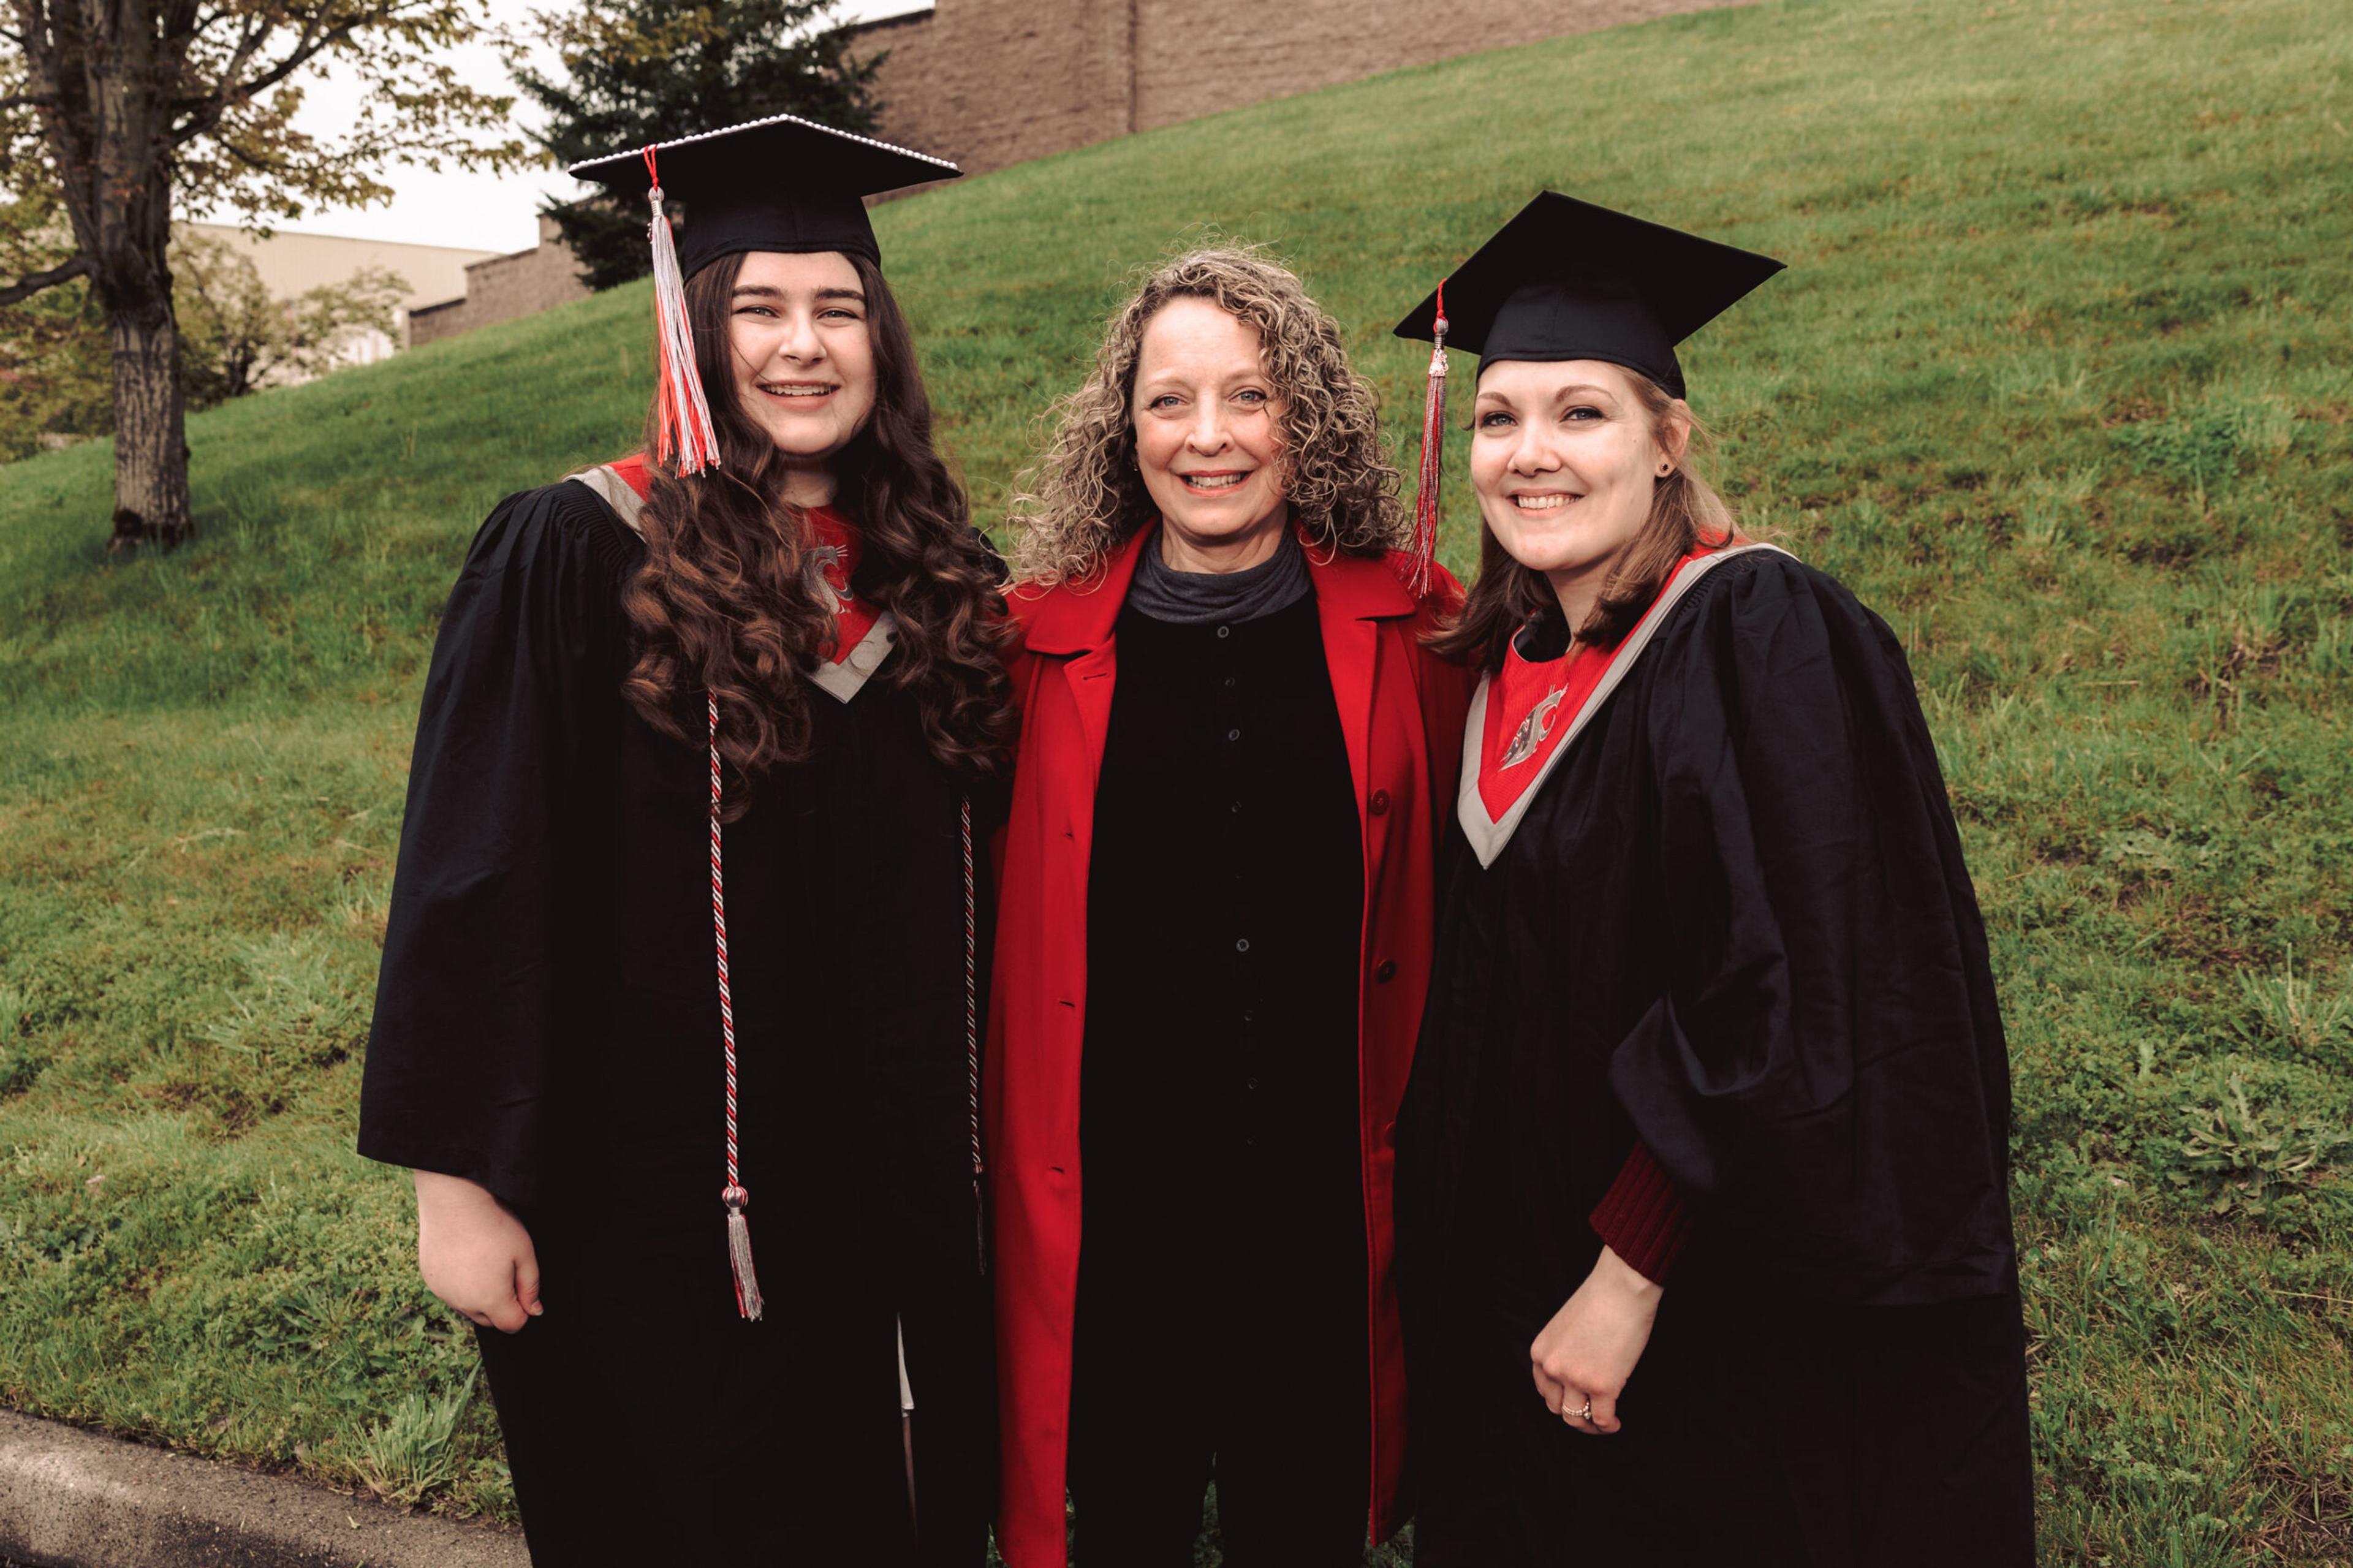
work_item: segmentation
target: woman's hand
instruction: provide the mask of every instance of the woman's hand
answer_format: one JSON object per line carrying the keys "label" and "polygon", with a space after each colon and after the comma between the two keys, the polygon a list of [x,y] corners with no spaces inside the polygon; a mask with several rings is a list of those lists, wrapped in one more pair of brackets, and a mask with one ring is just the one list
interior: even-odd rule
{"label": "woman's hand", "polygon": [[[1547,1408],[1577,1431],[1604,1436],[1620,1430],[1615,1404],[1648,1342],[1662,1290],[1605,1247],[1586,1280],[1534,1341],[1530,1351],[1535,1384]],[[1589,1399],[1590,1419],[1579,1416]]]}
{"label": "woman's hand", "polygon": [[539,1271],[533,1242],[524,1226],[482,1186],[462,1178],[419,1170],[414,1173],[419,1215],[418,1257],[423,1280],[438,1298],[471,1321],[512,1333],[544,1310],[539,1300]]}

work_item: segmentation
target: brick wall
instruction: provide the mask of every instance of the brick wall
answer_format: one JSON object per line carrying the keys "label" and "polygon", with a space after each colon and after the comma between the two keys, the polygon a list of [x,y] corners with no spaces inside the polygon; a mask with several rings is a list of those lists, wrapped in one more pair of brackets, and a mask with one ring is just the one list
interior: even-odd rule
{"label": "brick wall", "polygon": [[412,309],[408,315],[408,340],[411,347],[457,335],[480,326],[533,313],[591,293],[578,275],[576,260],[562,240],[554,220],[543,214],[539,218],[540,243],[532,249],[476,262],[466,268],[466,293],[459,299]]}
{"label": "brick wall", "polygon": [[886,105],[881,134],[980,173],[1069,148],[1411,65],[1665,15],[1710,8],[1739,0],[1280,0],[1237,8],[1229,0],[937,0],[933,10],[875,24],[860,32],[855,48],[862,56],[890,50],[876,84]]}
{"label": "brick wall", "polygon": [[932,10],[862,28],[853,49],[864,57],[889,50],[877,87],[885,102],[883,138],[954,159],[969,174],[1126,133],[1130,129],[1130,8],[1126,0],[943,0]]}
{"label": "brick wall", "polygon": [[[1676,13],[1711,8],[1735,0],[1287,0],[1239,10],[1198,0],[1135,0],[1135,129],[1145,130],[1409,66]],[[1239,19],[1247,19],[1248,47],[1219,50],[1214,44]]]}

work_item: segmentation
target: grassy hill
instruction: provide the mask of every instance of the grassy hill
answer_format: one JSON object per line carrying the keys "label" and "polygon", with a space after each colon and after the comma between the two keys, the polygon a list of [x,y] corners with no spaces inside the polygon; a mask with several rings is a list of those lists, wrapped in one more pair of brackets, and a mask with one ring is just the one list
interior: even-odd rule
{"label": "grassy hill", "polygon": [[[2016,1187],[2031,1327],[2047,1563],[2353,1563],[2353,34],[2340,0],[1774,0],[1387,76],[1041,161],[881,209],[877,226],[918,330],[947,446],[993,517],[1050,396],[1073,383],[1128,269],[1210,226],[1277,245],[1340,317],[1387,397],[1409,472],[1421,357],[1385,331],[1442,268],[1545,184],[1771,252],[1792,268],[1691,347],[1695,404],[1724,435],[1723,475],[1750,518],[1852,584],[1908,641],[1992,930],[2018,1073]],[[498,496],[628,448],[648,386],[647,297],[636,287],[193,420],[198,543],[170,557],[102,565],[110,454],[94,445],[0,469],[0,1399],[22,1408],[464,1510],[512,1511],[467,1341],[415,1282],[405,1180],[348,1152],[415,701],[437,610],[472,529]],[[1457,452],[1447,555],[1467,567],[1470,514]]]}

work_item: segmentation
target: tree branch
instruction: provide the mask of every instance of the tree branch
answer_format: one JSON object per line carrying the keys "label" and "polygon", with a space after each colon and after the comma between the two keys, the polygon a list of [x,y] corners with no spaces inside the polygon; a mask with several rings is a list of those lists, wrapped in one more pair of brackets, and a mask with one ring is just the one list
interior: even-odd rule
{"label": "tree branch", "polygon": [[87,275],[92,268],[88,254],[79,254],[59,266],[47,271],[29,275],[12,284],[0,286],[0,308],[13,305],[48,288]]}
{"label": "tree branch", "polygon": [[347,40],[354,32],[377,25],[397,14],[397,5],[380,5],[323,30],[318,27],[318,16],[307,18],[302,32],[282,58],[247,82],[237,79],[266,37],[268,29],[251,33],[239,44],[228,67],[223,70],[219,89],[206,98],[194,101],[201,107],[169,140],[174,149],[216,129],[231,108],[248,101],[289,78],[325,49]]}

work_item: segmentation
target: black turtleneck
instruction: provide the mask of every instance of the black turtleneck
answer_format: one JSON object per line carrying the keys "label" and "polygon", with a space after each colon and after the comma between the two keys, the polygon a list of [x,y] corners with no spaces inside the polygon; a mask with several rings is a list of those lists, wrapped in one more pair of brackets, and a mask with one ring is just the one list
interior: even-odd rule
{"label": "black turtleneck", "polygon": [[1115,626],[1117,675],[1095,807],[1089,901],[1089,977],[1082,1093],[1089,1259],[1100,1265],[1134,1241],[1145,1243],[1155,1277],[1166,1272],[1171,1238],[1204,1262],[1224,1258],[1248,1272],[1271,1266],[1361,1294],[1363,1218],[1357,1104],[1357,992],[1363,895],[1360,820],[1313,595],[1291,542],[1303,592],[1257,617],[1173,624],[1146,614],[1133,593]]}

